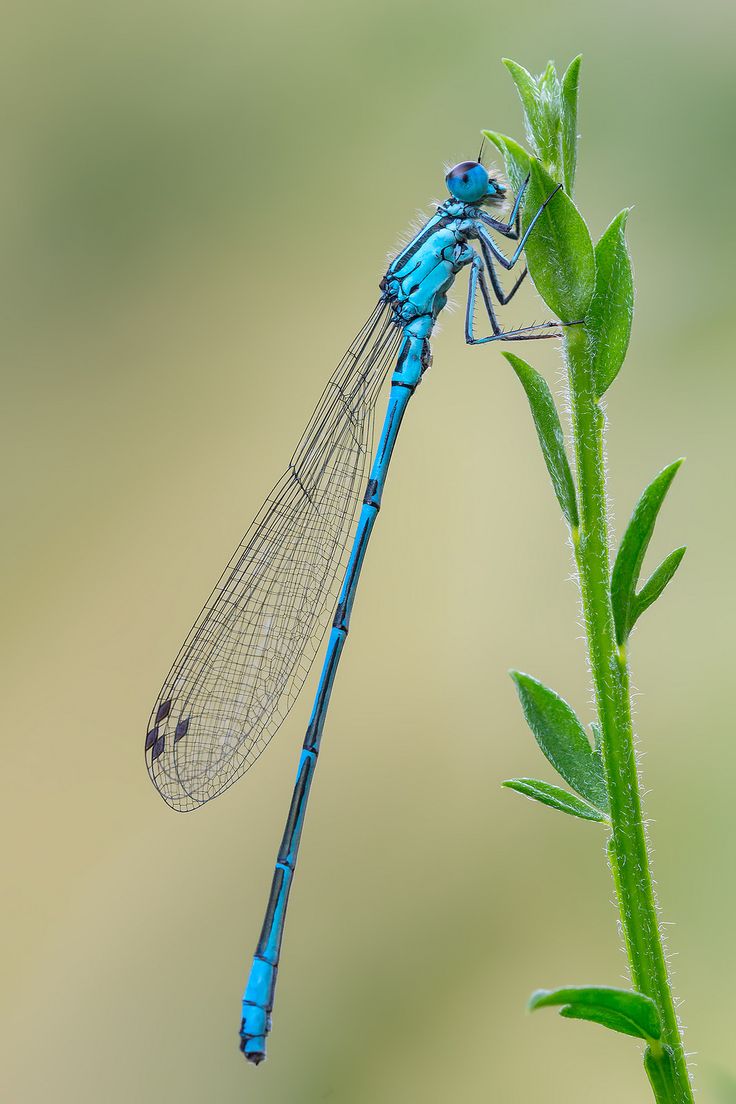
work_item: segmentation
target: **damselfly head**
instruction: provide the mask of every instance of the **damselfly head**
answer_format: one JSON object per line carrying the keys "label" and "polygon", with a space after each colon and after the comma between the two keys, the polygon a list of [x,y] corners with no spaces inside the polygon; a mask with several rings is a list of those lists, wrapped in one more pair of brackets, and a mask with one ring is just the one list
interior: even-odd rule
{"label": "damselfly head", "polygon": [[507,187],[505,183],[490,170],[487,195],[480,202],[490,206],[501,206],[507,197]]}
{"label": "damselfly head", "polygon": [[506,190],[505,186],[493,176],[489,172],[481,163],[473,161],[466,161],[454,166],[447,174],[445,179],[448,190],[452,196],[462,202],[471,204],[490,203],[498,203],[503,200]]}

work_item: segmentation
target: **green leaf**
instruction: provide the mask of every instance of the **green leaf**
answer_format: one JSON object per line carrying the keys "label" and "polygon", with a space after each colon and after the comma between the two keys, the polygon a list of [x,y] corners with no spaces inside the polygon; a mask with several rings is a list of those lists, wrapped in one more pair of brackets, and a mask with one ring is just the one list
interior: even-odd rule
{"label": "green leaf", "polygon": [[[621,645],[625,643],[636,619],[646,606],[637,610],[637,599],[636,590],[643,560],[652,536],[659,510],[675,475],[683,461],[679,459],[659,473],[642,494],[636,506],[621,543],[613,569],[611,580],[611,595],[617,642]],[[657,590],[661,578],[657,578],[652,585],[650,605],[666,585],[667,578]],[[653,575],[643,591],[652,583]],[[676,567],[675,563],[670,576]]]}
{"label": "green leaf", "polygon": [[579,54],[570,64],[563,78],[561,89],[562,111],[562,149],[563,181],[565,190],[569,196],[573,197],[577,152],[577,110],[581,56]]}
{"label": "green leaf", "polygon": [[653,573],[632,601],[630,616],[630,627],[632,628],[641,615],[661,594],[675,573],[686,551],[687,547],[683,546],[671,552]]}
{"label": "green leaf", "polygon": [[656,1044],[662,1033],[660,1016],[655,1001],[639,992],[610,987],[571,987],[554,990],[537,990],[529,1000],[529,1009],[534,1010],[541,1007],[562,1006],[561,1014],[567,1018],[585,1019]]}
{"label": "green leaf", "polygon": [[[587,226],[568,195],[560,190],[545,209],[535,226],[527,242],[525,251],[530,274],[540,294],[552,311],[562,322],[575,322],[585,319],[595,288],[595,257]],[[528,227],[534,215],[555,189],[555,182],[537,161],[531,162],[531,178],[524,206],[523,220],[524,228]]]}
{"label": "green leaf", "polygon": [[588,336],[591,371],[597,398],[602,396],[611,385],[619,372],[628,348],[632,323],[634,294],[631,262],[625,238],[625,230],[629,209],[620,212],[611,223],[595,247],[596,281],[595,291],[586,316],[586,331]]}
{"label": "green leaf", "polygon": [[563,110],[560,84],[553,62],[549,62],[544,72],[537,79],[516,62],[504,58],[503,63],[509,71],[518,91],[524,112],[525,128],[531,146],[546,169],[556,178],[561,177],[562,165],[561,138]]}
{"label": "green leaf", "polygon": [[615,1011],[603,1008],[593,1008],[581,1007],[572,1005],[561,1009],[560,1015],[565,1018],[581,1020],[593,1022],[612,1030],[638,1038],[642,1038],[640,1029],[626,1017]]}
{"label": "green leaf", "polygon": [[507,69],[513,79],[522,102],[522,106],[527,117],[534,118],[537,108],[538,92],[536,79],[522,66],[511,59],[502,58],[502,63]]}
{"label": "green leaf", "polygon": [[596,808],[608,813],[608,797],[604,773],[600,757],[592,749],[583,728],[571,707],[553,691],[534,678],[518,671],[512,671],[511,676],[515,682],[526,720],[541,750],[551,764],[577,793]]}
{"label": "green leaf", "polygon": [[544,459],[559,503],[565,517],[572,528],[578,528],[579,521],[575,487],[564,443],[564,437],[558,413],[551,392],[544,378],[522,359],[509,351],[503,354],[514,370],[526,392]]}
{"label": "green leaf", "polygon": [[514,193],[517,194],[531,170],[531,159],[527,151],[512,138],[493,131],[483,130],[483,134],[490,142],[494,144],[504,158],[505,170]]}
{"label": "green leaf", "polygon": [[606,817],[602,812],[576,796],[561,788],[541,780],[526,778],[517,778],[503,781],[503,786],[550,807],[585,820],[596,821],[606,821]]}
{"label": "green leaf", "polygon": [[530,143],[537,153],[541,152],[539,137],[544,128],[543,112],[537,80],[522,66],[512,60],[503,58],[502,62],[509,72],[516,86],[523,108],[526,133]]}

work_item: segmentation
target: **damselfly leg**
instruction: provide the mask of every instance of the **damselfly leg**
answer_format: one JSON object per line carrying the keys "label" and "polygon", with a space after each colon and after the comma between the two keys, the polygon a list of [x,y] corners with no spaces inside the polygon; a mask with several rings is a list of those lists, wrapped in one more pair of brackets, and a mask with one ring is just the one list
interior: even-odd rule
{"label": "damselfly leg", "polygon": [[485,264],[485,268],[492,285],[494,293],[500,305],[504,306],[508,304],[515,295],[528,273],[528,267],[525,265],[520,275],[508,293],[504,291],[494,265],[493,258],[483,241],[480,241],[481,250]]}
{"label": "damselfly leg", "polygon": [[[486,281],[482,258],[476,254],[471,264],[465,324],[465,340],[470,345],[487,343],[498,340],[528,340],[560,337],[560,322],[554,321],[503,331],[498,323],[491,294]],[[478,288],[480,288],[482,298],[493,333],[484,337],[476,337],[474,333],[474,317]],[[520,279],[508,297],[512,296],[518,287]]]}
{"label": "damselfly leg", "polygon": [[521,204],[530,179],[528,174],[518,192],[511,214],[506,222],[494,218],[480,209],[477,214],[478,219],[495,231],[512,240],[518,240],[521,232]]}

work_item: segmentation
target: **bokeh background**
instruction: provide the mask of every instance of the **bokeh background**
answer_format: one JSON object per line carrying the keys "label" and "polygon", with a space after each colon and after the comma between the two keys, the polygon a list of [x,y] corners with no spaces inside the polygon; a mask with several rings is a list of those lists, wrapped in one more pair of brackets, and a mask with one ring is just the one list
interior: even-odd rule
{"label": "bokeh background", "polygon": [[[518,665],[551,683],[590,720],[590,696],[569,553],[520,387],[495,348],[465,348],[458,314],[445,320],[433,367],[406,420],[358,601],[327,731],[292,902],[268,1063],[256,1071],[237,1054],[240,993],[262,915],[310,702],[306,692],[257,768],[219,801],[188,817],[172,814],[148,783],[141,748],[150,705],[193,617],[290,453],[326,377],[373,305],[386,256],[416,212],[442,196],[443,164],[475,155],[482,126],[521,136],[521,113],[500,56],[512,56],[534,70],[584,52],[578,198],[596,237],[622,205],[636,205],[629,223],[639,303],[629,360],[609,396],[611,484],[619,533],[643,484],[678,454],[689,457],[663,511],[649,565],[682,541],[691,547],[670,593],[645,617],[632,649],[652,846],[675,978],[702,1099],[714,1099],[736,1072],[734,1053],[734,620],[733,123],[733,8],[716,0],[635,4],[374,0],[370,3],[206,0],[27,3],[5,7],[0,72],[4,116],[0,183],[3,410],[3,842],[2,1098],[11,1102],[342,1104],[471,1101],[648,1101],[635,1041],[523,1008],[532,988],[567,983],[619,983],[626,976],[600,831],[529,803],[498,786],[509,775],[552,776],[524,725],[506,669]],[[554,348],[526,348],[553,384],[560,372]],[[545,312],[531,293],[507,316],[523,323]]]}

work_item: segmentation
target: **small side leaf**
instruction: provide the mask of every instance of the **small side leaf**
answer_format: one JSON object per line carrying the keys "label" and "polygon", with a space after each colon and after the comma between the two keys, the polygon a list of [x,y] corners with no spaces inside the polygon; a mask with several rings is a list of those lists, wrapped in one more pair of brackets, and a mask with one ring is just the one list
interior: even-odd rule
{"label": "small side leaf", "polygon": [[576,796],[561,788],[541,780],[526,778],[504,780],[502,785],[531,799],[545,805],[581,819],[592,821],[606,821],[606,817],[602,812]]}
{"label": "small side leaf", "polygon": [[526,720],[541,750],[550,763],[577,793],[596,808],[608,813],[608,796],[601,759],[591,747],[586,734],[576,715],[567,702],[542,683],[528,675],[512,670],[511,676],[515,682]]}
{"label": "small side leaf", "polygon": [[563,180],[565,190],[569,196],[573,197],[577,152],[577,109],[581,58],[579,54],[570,64],[562,80],[561,96],[563,116],[562,121],[562,146]]}
{"label": "small side leaf", "polygon": [[630,616],[631,629],[641,615],[661,594],[674,575],[686,551],[687,547],[683,546],[671,552],[653,573],[632,601]]}
{"label": "small side leaf", "polygon": [[[594,292],[596,276],[594,251],[587,226],[568,195],[560,190],[545,209],[535,226],[526,244],[526,257],[530,274],[539,293],[556,316],[563,322],[578,322],[585,318]],[[538,210],[553,192],[556,186],[555,182],[537,160],[531,162],[531,178],[524,206],[523,223],[526,229]]]}
{"label": "small side leaf", "polygon": [[505,170],[514,193],[518,193],[526,178],[530,173],[531,160],[530,156],[524,148],[512,138],[493,131],[483,130],[483,135],[497,148],[504,158]]}
{"label": "small side leaf", "polygon": [[585,1019],[656,1044],[661,1037],[662,1032],[660,1015],[656,1005],[652,999],[638,992],[611,987],[572,987],[555,990],[537,990],[529,1000],[529,1009],[534,1010],[541,1007],[562,1006],[560,1014],[568,1018]]}
{"label": "small side leaf", "polygon": [[565,1018],[581,1020],[596,1023],[609,1029],[638,1038],[642,1038],[640,1029],[627,1018],[619,1013],[609,1009],[597,1008],[587,1008],[574,1005],[565,1007],[560,1010],[560,1015]]}
{"label": "small side leaf", "polygon": [[[642,494],[632,515],[618,551],[611,578],[611,594],[617,641],[621,646],[625,642],[633,626],[637,587],[643,559],[651,539],[658,514],[670,485],[683,461],[679,459],[659,473]],[[652,601],[657,597],[656,586],[652,586]],[[665,588],[666,579],[659,591]]]}
{"label": "small side leaf", "polygon": [[631,262],[625,238],[625,230],[629,209],[624,209],[611,223],[595,247],[596,287],[586,317],[586,329],[589,343],[591,371],[597,397],[601,397],[611,385],[619,372],[628,348],[632,324],[634,295]]}
{"label": "small side leaf", "polygon": [[511,365],[523,386],[529,402],[539,441],[556,496],[565,517],[572,529],[579,525],[576,491],[565,447],[563,433],[558,413],[550,389],[543,377],[521,358],[510,352],[503,352],[505,357]]}

